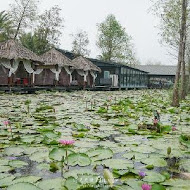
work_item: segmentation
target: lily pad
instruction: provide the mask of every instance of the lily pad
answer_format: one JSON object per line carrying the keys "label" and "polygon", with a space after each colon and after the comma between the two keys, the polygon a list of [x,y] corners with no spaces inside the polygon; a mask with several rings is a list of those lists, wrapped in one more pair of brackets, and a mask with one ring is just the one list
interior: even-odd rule
{"label": "lily pad", "polygon": [[16,183],[18,184],[14,184],[8,187],[7,190],[41,190],[41,189],[34,185],[30,183]]}
{"label": "lily pad", "polygon": [[119,159],[107,159],[109,160],[105,160],[101,163],[108,167],[114,169],[122,169],[133,168],[133,162],[125,160]]}
{"label": "lily pad", "polygon": [[145,181],[149,183],[157,183],[164,182],[166,178],[166,177],[156,172],[148,172],[145,174],[148,174],[144,177],[143,181]]}
{"label": "lily pad", "polygon": [[68,161],[69,165],[74,166],[78,165],[81,166],[87,166],[91,164],[91,159],[88,157],[89,156],[83,153],[73,153],[68,156]]}

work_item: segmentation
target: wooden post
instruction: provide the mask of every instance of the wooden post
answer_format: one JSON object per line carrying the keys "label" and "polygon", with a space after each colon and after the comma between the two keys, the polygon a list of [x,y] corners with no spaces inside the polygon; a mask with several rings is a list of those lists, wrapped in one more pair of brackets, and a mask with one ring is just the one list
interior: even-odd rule
{"label": "wooden post", "polygon": [[[58,81],[56,79],[55,81],[55,86],[59,85],[58,84]],[[55,66],[56,70],[57,72],[58,70],[58,64]]]}
{"label": "wooden post", "polygon": [[[10,77],[8,77],[9,87],[12,87],[13,85],[13,75],[12,73]],[[13,61],[15,60],[11,59],[13,60],[10,60],[11,68],[13,65]]]}

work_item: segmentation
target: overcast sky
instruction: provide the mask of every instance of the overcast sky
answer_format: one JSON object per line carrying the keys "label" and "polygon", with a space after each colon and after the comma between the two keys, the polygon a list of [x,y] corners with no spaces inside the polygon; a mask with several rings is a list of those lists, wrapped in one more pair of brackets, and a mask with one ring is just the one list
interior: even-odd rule
{"label": "overcast sky", "polygon": [[[100,52],[96,46],[97,34],[97,23],[101,23],[105,19],[108,14],[114,14],[119,22],[125,27],[128,34],[132,36],[137,56],[141,63],[145,64],[148,60],[159,61],[163,64],[176,64],[176,61],[169,56],[166,48],[160,45],[159,41],[159,30],[155,27],[158,23],[158,19],[154,17],[151,13],[148,13],[148,9],[149,9],[151,5],[150,0],[40,0],[39,8],[40,12],[44,10],[49,8],[54,5],[59,5],[60,8],[62,8],[62,15],[64,19],[64,24],[63,35],[61,39],[61,44],[60,48],[67,50],[71,50],[72,44],[72,38],[70,34],[75,33],[81,29],[87,31],[89,37],[90,43],[89,48],[91,51],[91,57],[95,58]],[[0,0],[0,11],[5,10],[9,8],[9,4],[15,0]]]}

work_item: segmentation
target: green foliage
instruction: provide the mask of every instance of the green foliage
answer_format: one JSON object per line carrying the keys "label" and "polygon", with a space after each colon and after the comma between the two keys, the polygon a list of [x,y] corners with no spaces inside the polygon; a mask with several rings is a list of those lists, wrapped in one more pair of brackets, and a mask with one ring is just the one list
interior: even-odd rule
{"label": "green foliage", "polygon": [[13,22],[13,24],[15,28],[14,38],[16,38],[19,36],[28,29],[29,29],[29,31],[35,22],[37,18],[37,14],[38,10],[37,6],[38,0],[17,0],[13,2],[15,3],[11,3],[10,6],[10,10],[9,14]]}
{"label": "green foliage", "polygon": [[[161,42],[164,43],[177,50],[179,45],[179,35],[181,19],[181,5],[182,1],[180,0],[164,0],[166,1],[158,0],[160,1],[156,1],[156,2],[152,8],[152,10],[153,14],[154,14],[160,18],[160,23],[159,27],[161,32],[161,38],[162,38]],[[153,2],[155,1],[153,0],[152,0]]]}
{"label": "green foliage", "polygon": [[87,48],[88,44],[89,46],[89,41],[87,32],[86,31],[82,31],[82,30],[77,33],[78,34],[72,35],[74,39],[72,43],[72,52],[77,55],[88,56],[89,56],[90,52]]}
{"label": "green foliage", "polygon": [[20,40],[22,44],[22,45],[31,50],[37,54],[40,55],[44,53],[49,50],[50,50],[51,47],[54,47],[50,44],[49,44],[48,40],[47,40],[45,35],[44,37],[43,31],[39,30],[37,30],[33,33],[35,34],[29,33],[25,33],[20,36]]}
{"label": "green foliage", "polygon": [[8,13],[4,11],[0,12],[0,41],[4,41],[10,38],[11,38],[11,36],[13,32],[13,24],[11,19]]}
{"label": "green foliage", "polygon": [[44,53],[53,47],[57,46],[59,43],[59,39],[61,35],[61,31],[63,27],[62,22],[63,24],[63,19],[60,15],[61,10],[58,6],[54,6],[47,10],[42,14],[38,16],[38,24],[35,28],[34,32],[24,33],[21,35],[20,36],[20,40],[23,45],[34,52],[39,55]]}
{"label": "green foliage", "polygon": [[75,124],[74,126],[77,130],[77,131],[81,132],[85,132],[90,130],[91,129],[86,126],[82,124]]}
{"label": "green foliage", "polygon": [[114,61],[129,64],[134,64],[135,60],[135,58],[133,48],[131,41],[131,37],[126,33],[125,28],[122,27],[120,23],[116,20],[115,16],[111,14],[112,15],[108,15],[105,21],[99,24],[98,25],[98,38],[97,45],[100,49],[102,54],[101,54],[100,58],[103,60],[108,61]]}

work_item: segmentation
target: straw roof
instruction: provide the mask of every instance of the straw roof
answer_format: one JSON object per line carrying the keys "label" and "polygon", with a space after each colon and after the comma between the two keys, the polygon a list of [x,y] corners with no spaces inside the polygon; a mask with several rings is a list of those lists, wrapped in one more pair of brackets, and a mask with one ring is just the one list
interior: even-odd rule
{"label": "straw roof", "polygon": [[4,42],[0,42],[0,58],[2,59],[4,59],[2,58],[11,60],[14,59],[18,59],[31,60],[37,62],[42,62],[42,61],[39,56],[38,56],[30,50],[26,48],[18,42],[14,40],[8,40]]}
{"label": "straw roof", "polygon": [[73,66],[71,62],[71,60],[61,53],[55,49],[54,48],[50,50],[42,55],[41,56],[42,59],[45,63],[45,65],[52,65],[67,66]]}
{"label": "straw roof", "polygon": [[92,63],[92,62],[85,58],[81,56],[78,57],[72,60],[72,64],[78,69],[84,70],[85,71],[89,71],[91,70],[101,72],[101,69]]}

